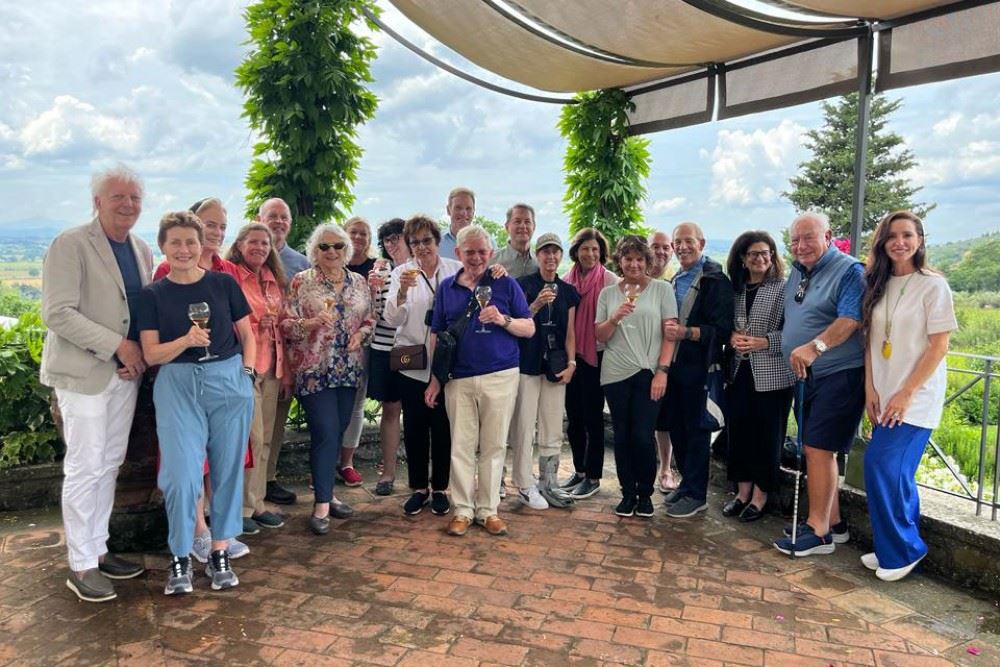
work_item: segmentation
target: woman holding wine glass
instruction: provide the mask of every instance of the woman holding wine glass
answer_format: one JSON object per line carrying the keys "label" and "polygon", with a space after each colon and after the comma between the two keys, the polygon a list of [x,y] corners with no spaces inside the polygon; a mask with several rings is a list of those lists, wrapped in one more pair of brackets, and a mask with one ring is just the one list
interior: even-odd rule
{"label": "woman holding wine glass", "polygon": [[206,571],[214,591],[238,585],[238,578],[232,570],[226,545],[243,530],[240,511],[245,450],[253,414],[253,389],[257,346],[250,318],[251,308],[235,280],[227,274],[205,270],[197,265],[202,253],[203,230],[200,220],[190,211],[167,213],[160,222],[158,243],[171,268],[165,278],[144,288],[140,298],[140,338],[146,363],[160,366],[153,392],[160,452],[159,487],[163,491],[169,522],[169,546],[172,554],[165,591],[168,595],[193,591],[190,555],[193,543],[195,506],[202,487],[203,463],[207,454],[213,493],[211,497],[211,550]]}
{"label": "woman holding wine glass", "polygon": [[740,235],[731,247],[726,269],[734,288],[734,329],[728,343],[732,355],[729,373],[727,422],[729,443],[728,478],[737,485],[737,494],[723,506],[722,514],[747,523],[762,518],[769,493],[777,489],[781,447],[784,440],[795,377],[781,351],[781,332],[784,320],[784,267],[773,238],[765,231],[749,231]]}
{"label": "woman holding wine glass", "polygon": [[675,343],[663,335],[663,324],[677,319],[677,305],[672,286],[667,282],[649,278],[646,267],[653,261],[652,252],[644,238],[630,234],[619,241],[613,257],[623,277],[621,284],[604,288],[598,298],[595,333],[597,340],[606,345],[600,380],[607,398],[613,425],[617,473],[622,490],[622,499],[614,511],[620,516],[652,517],[654,512],[651,498],[657,469],[654,433],[659,404],[666,390],[669,368]]}
{"label": "woman holding wine glass", "polygon": [[266,488],[271,441],[278,401],[290,397],[293,381],[287,365],[284,337],[279,332],[280,317],[284,308],[285,272],[277,252],[271,243],[272,234],[264,223],[252,222],[242,227],[229,251],[227,259],[237,267],[237,280],[252,309],[250,319],[256,335],[257,349],[255,369],[257,374],[254,390],[255,408],[251,434],[251,443],[256,463],[244,476],[243,516],[245,524],[248,520],[266,528],[277,528],[284,525],[284,518],[266,509],[264,502]]}
{"label": "woman holding wine glass", "polygon": [[[462,264],[462,271],[442,281],[435,297],[429,348],[433,352],[438,334],[457,325],[464,328],[459,337],[455,364],[445,392],[445,403],[451,429],[451,486],[456,515],[449,524],[448,533],[455,536],[464,535],[474,520],[494,536],[507,534],[507,526],[497,512],[506,441],[517,392],[519,355],[518,339],[534,335],[534,322],[523,293],[517,282],[508,276],[496,278],[487,270],[493,252],[490,237],[481,226],[471,225],[459,231],[457,252]],[[434,407],[442,388],[439,380],[432,375],[425,393],[425,404]],[[491,288],[487,298],[484,288]]]}
{"label": "woman holding wine glass", "polygon": [[351,241],[345,230],[330,222],[315,228],[307,244],[307,254],[314,267],[296,275],[291,283],[284,317],[279,326],[291,343],[287,358],[294,375],[295,391],[306,415],[310,433],[310,464],[315,492],[314,508],[309,520],[309,527],[317,536],[329,533],[331,515],[343,519],[353,515],[353,509],[334,498],[334,476],[343,438],[351,418],[352,407],[358,390],[364,383],[363,347],[373,328],[370,291],[366,279],[346,269],[347,260],[352,254]]}
{"label": "woman holding wine glass", "polygon": [[574,474],[560,486],[577,499],[588,498],[598,493],[603,473],[605,445],[604,440],[604,411],[605,397],[600,382],[600,370],[605,344],[596,340],[595,318],[599,294],[605,288],[618,283],[619,277],[605,268],[609,254],[608,242],[598,229],[586,228],[576,233],[569,246],[569,255],[574,265],[563,277],[564,281],[576,290],[580,298],[574,323],[576,359],[576,370],[566,390],[567,437],[572,453]]}

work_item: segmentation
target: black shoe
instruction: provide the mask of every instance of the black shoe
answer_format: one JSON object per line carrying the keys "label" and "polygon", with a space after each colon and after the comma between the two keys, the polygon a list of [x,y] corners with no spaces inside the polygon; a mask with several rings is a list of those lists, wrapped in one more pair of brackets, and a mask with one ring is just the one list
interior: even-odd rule
{"label": "black shoe", "polygon": [[314,515],[309,516],[308,524],[309,528],[315,535],[326,535],[330,529],[330,520],[329,515],[322,517],[318,517]]}
{"label": "black shoe", "polygon": [[242,520],[242,535],[254,535],[260,533],[260,525],[250,517],[244,517]]}
{"label": "black shoe", "polygon": [[111,553],[106,553],[103,562],[99,563],[98,568],[101,573],[109,579],[121,580],[130,579],[141,575],[144,571],[144,567],[140,564],[132,562]]}
{"label": "black shoe", "polygon": [[266,487],[265,500],[272,503],[282,505],[291,505],[296,503],[297,497],[295,493],[282,487],[275,481],[268,481]]}
{"label": "black shoe", "polygon": [[266,528],[275,529],[284,526],[284,519],[278,514],[268,511],[253,514],[250,518],[260,526]]}
{"label": "black shoe", "polygon": [[614,510],[616,515],[624,517],[632,517],[635,513],[637,502],[637,498],[634,496],[628,496],[623,498]]}
{"label": "black shoe", "polygon": [[415,491],[406,502],[403,507],[404,512],[408,515],[418,515],[422,510],[430,501],[430,494],[424,491]]}
{"label": "black shoe", "polygon": [[449,499],[446,493],[442,491],[434,491],[431,496],[430,507],[433,514],[441,516],[448,514],[451,510],[451,507]]}
{"label": "black shoe", "polygon": [[650,497],[639,497],[635,510],[635,515],[641,517],[652,517],[655,513],[654,507]]}
{"label": "black shoe", "polygon": [[764,513],[762,509],[749,502],[739,516],[739,522],[752,522],[760,519],[763,517]]}
{"label": "black shoe", "polygon": [[559,488],[565,491],[569,492],[576,488],[581,483],[586,480],[586,476],[578,472],[574,472],[571,477],[559,485]]}
{"label": "black shoe", "polygon": [[739,516],[748,505],[737,497],[734,497],[722,507],[722,515],[726,517],[732,517]]}
{"label": "black shoe", "polygon": [[669,509],[670,506],[676,503],[686,496],[679,490],[681,489],[677,489],[666,495],[664,499],[664,505]]}

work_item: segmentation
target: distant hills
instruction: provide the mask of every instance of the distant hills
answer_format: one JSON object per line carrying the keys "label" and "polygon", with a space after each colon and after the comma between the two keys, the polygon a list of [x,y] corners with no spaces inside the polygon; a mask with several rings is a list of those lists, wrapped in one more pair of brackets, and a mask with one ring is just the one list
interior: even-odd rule
{"label": "distant hills", "polygon": [[982,235],[978,237],[928,246],[928,259],[930,264],[947,275],[958,264],[969,251],[994,239],[1000,239],[1000,232],[995,232]]}
{"label": "distant hills", "polygon": [[44,218],[29,218],[0,224],[0,241],[50,240],[65,228],[73,226],[68,222]]}

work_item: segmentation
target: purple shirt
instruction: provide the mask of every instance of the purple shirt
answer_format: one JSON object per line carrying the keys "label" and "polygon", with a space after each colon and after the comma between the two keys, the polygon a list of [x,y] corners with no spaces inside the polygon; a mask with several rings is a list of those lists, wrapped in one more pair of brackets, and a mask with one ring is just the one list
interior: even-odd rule
{"label": "purple shirt", "polygon": [[[517,338],[495,323],[485,325],[489,333],[475,333],[481,327],[478,317],[479,309],[477,305],[459,342],[457,358],[453,374],[454,378],[463,378],[487,374],[518,367],[519,361],[519,349]],[[459,283],[457,279],[464,272],[464,268],[454,275],[443,280],[435,298],[431,329],[436,333],[445,330],[463,315],[472,297],[472,291]],[[508,276],[490,281],[488,272],[480,284],[489,284],[492,288],[491,305],[495,305],[501,313],[509,315],[513,318],[532,318],[523,291],[516,281]]]}

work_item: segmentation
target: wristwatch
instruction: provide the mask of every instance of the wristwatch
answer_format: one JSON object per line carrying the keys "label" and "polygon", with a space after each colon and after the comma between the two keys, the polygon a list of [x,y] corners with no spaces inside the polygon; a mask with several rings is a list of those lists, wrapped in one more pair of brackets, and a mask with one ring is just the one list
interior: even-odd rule
{"label": "wristwatch", "polygon": [[662,371],[667,374],[669,374],[670,366],[671,365],[665,364],[661,364],[656,367],[657,372],[658,371]]}
{"label": "wristwatch", "polygon": [[251,378],[252,381],[255,381],[257,377],[257,372],[253,367],[249,366],[244,366],[243,371],[247,376]]}
{"label": "wristwatch", "polygon": [[504,317],[504,321],[501,326],[505,329],[507,329],[510,325],[512,321],[512,319],[510,315],[505,314]]}
{"label": "wristwatch", "polygon": [[818,354],[822,354],[826,352],[828,348],[827,344],[819,338],[812,339],[812,343],[816,350]]}

